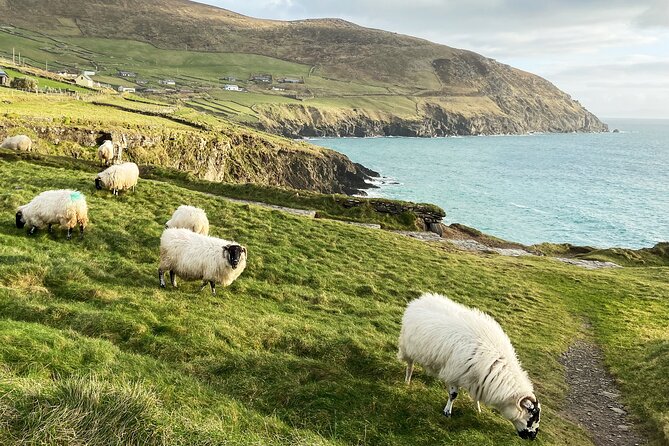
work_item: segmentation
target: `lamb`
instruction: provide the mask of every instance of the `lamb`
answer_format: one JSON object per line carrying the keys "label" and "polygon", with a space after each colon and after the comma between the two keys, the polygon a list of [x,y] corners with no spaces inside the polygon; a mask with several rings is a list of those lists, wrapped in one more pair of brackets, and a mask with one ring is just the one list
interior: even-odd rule
{"label": "lamb", "polygon": [[18,136],[8,137],[4,140],[0,146],[0,148],[4,148],[18,150],[27,151],[31,151],[32,145],[32,140],[28,136],[24,135],[16,135]]}
{"label": "lamb", "polygon": [[112,161],[114,157],[114,146],[112,140],[105,140],[98,148],[97,156],[101,159],[105,166],[108,166]]}
{"label": "lamb", "polygon": [[103,187],[112,191],[114,195],[118,195],[118,192],[130,189],[134,190],[139,178],[139,170],[137,164],[130,162],[114,165],[113,165],[98,174],[95,180],[95,185],[96,189],[101,190]]}
{"label": "lamb", "polygon": [[202,279],[200,291],[209,283],[212,293],[216,294],[215,284],[220,282],[224,286],[230,285],[244,270],[246,266],[247,254],[246,248],[234,242],[199,234],[183,228],[171,228],[165,230],[161,236],[160,251],[160,263],[158,272],[160,287],[165,288],[164,272],[169,271],[172,286],[176,287],[176,274],[185,279]]}
{"label": "lamb", "polygon": [[173,214],[171,219],[166,222],[165,227],[166,229],[173,228],[183,228],[188,229],[196,233],[204,235],[208,235],[209,231],[209,223],[205,211],[199,208],[185,205],[180,205]]}
{"label": "lamb", "polygon": [[37,229],[42,228],[47,224],[49,232],[52,232],[52,224],[58,224],[67,229],[67,239],[70,240],[72,235],[72,228],[78,225],[82,237],[88,222],[88,209],[84,195],[78,191],[70,190],[49,190],[41,193],[29,203],[19,207],[16,216],[16,226],[20,229],[28,225],[28,234],[33,235]]}
{"label": "lamb", "polygon": [[409,303],[403,315],[399,346],[398,358],[407,363],[405,382],[410,385],[414,362],[422,363],[427,373],[440,379],[449,386],[449,399],[443,411],[444,415],[451,417],[453,403],[460,387],[465,388],[476,402],[480,412],[479,400],[496,409],[513,423],[519,436],[524,439],[535,439],[539,429],[541,407],[534,393],[532,384],[526,372],[522,369],[510,340],[496,321],[488,315],[478,310],[454,302],[444,296],[428,293]]}

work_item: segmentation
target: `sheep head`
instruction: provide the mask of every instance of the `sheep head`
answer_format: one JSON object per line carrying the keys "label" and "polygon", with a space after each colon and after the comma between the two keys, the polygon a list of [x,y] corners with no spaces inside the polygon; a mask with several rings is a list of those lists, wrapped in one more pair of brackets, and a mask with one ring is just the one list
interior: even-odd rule
{"label": "sheep head", "polygon": [[524,439],[534,440],[538,434],[539,428],[541,408],[540,404],[534,395],[529,395],[522,397],[515,402],[510,404],[502,409],[502,414],[508,419],[513,422],[519,436]]}
{"label": "sheep head", "polygon": [[236,244],[231,244],[223,248],[224,252],[227,251],[228,255],[228,259],[230,264],[233,269],[237,268],[241,260],[242,255],[246,256],[246,248],[240,245]]}
{"label": "sheep head", "polygon": [[24,227],[25,226],[25,222],[23,218],[23,215],[21,210],[20,210],[16,212],[16,227],[20,229]]}

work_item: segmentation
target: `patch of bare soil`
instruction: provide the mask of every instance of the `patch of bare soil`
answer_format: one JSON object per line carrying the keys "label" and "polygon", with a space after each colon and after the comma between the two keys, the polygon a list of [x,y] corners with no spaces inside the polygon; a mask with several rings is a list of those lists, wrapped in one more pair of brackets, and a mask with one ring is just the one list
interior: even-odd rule
{"label": "patch of bare soil", "polygon": [[583,341],[578,341],[561,357],[561,363],[566,367],[566,380],[570,388],[567,398],[566,413],[567,418],[578,424],[588,432],[596,446],[623,446],[646,445],[647,442],[635,427],[620,399],[620,393],[612,377],[605,369],[602,352],[596,345]]}

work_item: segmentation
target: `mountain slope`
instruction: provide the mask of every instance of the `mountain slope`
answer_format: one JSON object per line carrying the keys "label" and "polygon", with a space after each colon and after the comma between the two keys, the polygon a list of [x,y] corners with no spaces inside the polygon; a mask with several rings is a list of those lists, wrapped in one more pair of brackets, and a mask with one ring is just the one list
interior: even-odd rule
{"label": "mountain slope", "polygon": [[[602,131],[607,127],[575,101],[544,79],[471,52],[432,43],[422,39],[362,27],[337,19],[307,20],[287,22],[249,18],[229,11],[184,0],[129,1],[1,0],[3,13],[0,23],[52,36],[55,48],[75,44],[89,51],[88,60],[104,70],[125,62],[142,75],[142,63],[158,65],[163,62],[145,60],[133,67],[132,60],[104,60],[99,54],[108,51],[85,40],[92,38],[135,40],[169,50],[258,55],[295,65],[277,68],[268,63],[268,71],[276,76],[297,75],[304,78],[304,84],[284,86],[287,93],[277,93],[253,84],[248,87],[271,98],[251,104],[260,127],[288,135],[399,134],[427,136],[449,134],[512,133],[531,131]],[[181,67],[185,72],[196,68],[186,63]],[[220,71],[209,78],[215,82],[224,72]],[[409,101],[403,109],[396,104]],[[235,77],[247,77],[250,71]]]}

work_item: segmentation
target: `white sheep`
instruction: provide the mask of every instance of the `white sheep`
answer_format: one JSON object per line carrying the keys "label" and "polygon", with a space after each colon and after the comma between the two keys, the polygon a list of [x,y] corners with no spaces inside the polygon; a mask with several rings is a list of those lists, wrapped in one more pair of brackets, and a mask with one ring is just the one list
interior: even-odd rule
{"label": "white sheep", "polygon": [[510,340],[496,321],[488,315],[478,310],[454,302],[443,296],[435,294],[424,294],[419,298],[409,303],[404,313],[399,341],[398,358],[407,362],[405,378],[407,385],[411,380],[414,362],[421,363],[428,374],[437,377],[449,386],[449,398],[443,412],[447,416],[451,416],[453,403],[460,387],[465,388],[476,402],[480,412],[480,401],[496,409],[513,423],[520,437],[526,439],[534,439],[538,433],[541,407],[534,394],[533,386],[526,372],[522,369]]}
{"label": "white sheep", "polygon": [[98,150],[97,155],[106,167],[110,164],[114,158],[114,146],[112,140],[106,140],[99,146]]}
{"label": "white sheep", "polygon": [[37,229],[42,228],[46,225],[51,233],[53,224],[58,224],[62,227],[67,228],[67,240],[71,239],[72,229],[79,224],[80,233],[83,237],[84,230],[88,223],[88,209],[84,195],[78,191],[70,190],[51,190],[40,193],[29,203],[19,207],[16,216],[16,228],[22,228],[27,225],[29,229],[28,234],[33,235]]}
{"label": "white sheep", "polygon": [[202,283],[200,291],[209,283],[212,293],[216,295],[215,284],[220,283],[224,286],[230,285],[244,270],[246,266],[247,254],[246,248],[234,242],[195,233],[187,229],[179,228],[172,228],[164,230],[160,242],[160,263],[158,271],[160,286],[165,288],[164,272],[169,271],[171,283],[176,288],[176,275],[189,280],[201,279]]}
{"label": "white sheep", "polygon": [[27,151],[31,151],[32,145],[32,140],[28,136],[24,135],[16,135],[18,136],[8,137],[4,140],[0,146],[0,148],[4,148],[18,150]]}
{"label": "white sheep", "polygon": [[112,191],[114,195],[118,195],[118,192],[130,189],[134,190],[139,178],[139,170],[137,164],[130,162],[123,163],[111,166],[98,174],[95,180],[95,187],[99,190],[103,188],[103,187]]}
{"label": "white sheep", "polygon": [[193,206],[181,205],[177,209],[173,214],[170,220],[166,222],[165,227],[166,229],[173,228],[184,228],[203,235],[208,235],[209,231],[209,223],[206,214],[204,210]]}

